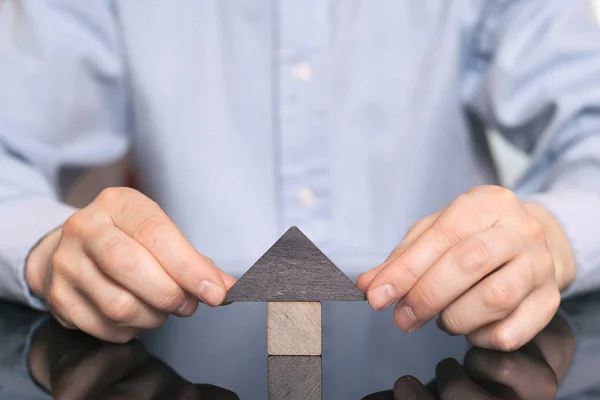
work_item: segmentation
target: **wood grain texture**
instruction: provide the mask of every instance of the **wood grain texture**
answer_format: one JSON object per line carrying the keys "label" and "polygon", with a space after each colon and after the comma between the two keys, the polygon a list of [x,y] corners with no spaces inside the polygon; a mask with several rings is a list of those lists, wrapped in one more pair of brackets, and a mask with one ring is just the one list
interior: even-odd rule
{"label": "wood grain texture", "polygon": [[267,304],[267,337],[268,351],[269,355],[321,355],[322,347],[321,304],[317,302],[271,302]]}
{"label": "wood grain texture", "polygon": [[322,400],[322,366],[321,357],[317,356],[269,356],[268,361],[268,400]]}
{"label": "wood grain texture", "polygon": [[345,274],[328,258],[296,227],[291,227],[237,282],[228,292],[225,302],[262,301],[296,302],[303,301],[313,302],[320,301],[356,301],[365,300],[365,296]]}

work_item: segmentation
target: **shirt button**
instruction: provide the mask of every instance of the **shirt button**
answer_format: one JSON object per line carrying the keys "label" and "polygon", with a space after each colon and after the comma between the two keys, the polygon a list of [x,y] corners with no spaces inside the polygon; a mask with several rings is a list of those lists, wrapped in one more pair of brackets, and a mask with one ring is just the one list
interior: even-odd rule
{"label": "shirt button", "polygon": [[310,80],[312,75],[312,70],[310,65],[306,62],[301,62],[293,66],[291,73],[293,78],[302,81],[306,82]]}
{"label": "shirt button", "polygon": [[302,207],[307,208],[311,208],[315,205],[316,201],[316,199],[315,195],[313,191],[307,188],[302,188],[298,193],[298,198],[300,203]]}

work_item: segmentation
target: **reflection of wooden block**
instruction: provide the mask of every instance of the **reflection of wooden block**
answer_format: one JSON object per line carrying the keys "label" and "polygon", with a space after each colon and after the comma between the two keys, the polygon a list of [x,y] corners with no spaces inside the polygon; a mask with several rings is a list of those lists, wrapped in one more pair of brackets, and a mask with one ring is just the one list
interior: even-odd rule
{"label": "reflection of wooden block", "polygon": [[317,356],[269,356],[268,361],[268,396],[269,400],[322,400],[322,368],[321,357]]}
{"label": "reflection of wooden block", "polygon": [[321,322],[321,303],[317,302],[271,302],[267,304],[267,333],[268,351],[269,355],[289,355],[316,356],[321,355],[322,346],[321,337],[322,333]]}

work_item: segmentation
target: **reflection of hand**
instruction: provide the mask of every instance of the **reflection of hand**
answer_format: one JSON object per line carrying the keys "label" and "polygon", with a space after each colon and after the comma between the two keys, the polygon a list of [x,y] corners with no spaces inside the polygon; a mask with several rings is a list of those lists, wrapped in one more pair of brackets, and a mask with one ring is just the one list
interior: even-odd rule
{"label": "reflection of hand", "polygon": [[445,209],[418,222],[383,264],[361,275],[356,284],[365,292],[372,307],[382,309],[396,302],[394,318],[399,328],[408,332],[416,330],[438,314],[441,328],[452,334],[466,335],[470,342],[476,346],[506,351],[514,350],[531,340],[552,318],[560,303],[560,290],[566,288],[573,279],[575,269],[571,249],[564,233],[548,211],[538,204],[521,202],[510,190],[495,186],[481,186],[460,196]]}
{"label": "reflection of hand", "polygon": [[222,400],[239,399],[234,393],[221,388],[209,385],[194,385],[184,379],[161,361],[148,354],[143,344],[137,340],[121,345],[103,342],[78,332],[65,330],[52,320],[40,328],[33,338],[28,360],[31,373],[34,379],[57,399],[100,399],[123,398],[146,399],[165,398]]}
{"label": "reflection of hand", "polygon": [[574,353],[574,338],[567,324],[557,317],[529,343],[518,351],[507,353],[477,348],[470,349],[465,356],[463,366],[453,359],[447,359],[440,362],[436,368],[436,380],[427,385],[427,388],[414,378],[409,376],[400,378],[394,386],[393,392],[383,392],[369,396],[364,400],[405,399],[425,400],[500,399],[542,400],[555,398],[558,390],[558,383],[564,376]]}
{"label": "reflection of hand", "polygon": [[47,302],[55,317],[66,327],[75,327],[104,340],[115,342],[125,342],[131,339],[139,329],[150,329],[160,326],[170,314],[187,317],[193,314],[200,301],[212,306],[222,304],[228,288],[236,281],[217,267],[209,258],[197,252],[158,205],[139,192],[126,188],[111,188],[105,190],[89,205],[73,214],[60,229],[48,235],[32,250],[26,265],[26,280],[32,291]]}

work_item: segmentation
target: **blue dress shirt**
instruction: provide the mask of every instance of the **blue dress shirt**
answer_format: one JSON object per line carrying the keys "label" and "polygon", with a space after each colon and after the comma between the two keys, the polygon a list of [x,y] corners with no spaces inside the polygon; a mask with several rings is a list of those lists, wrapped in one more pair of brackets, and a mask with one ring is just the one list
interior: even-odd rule
{"label": "blue dress shirt", "polygon": [[452,1],[200,0],[85,0],[0,0],[0,297],[42,307],[27,291],[22,269],[29,250],[45,234],[59,225],[75,210],[60,201],[77,172],[118,159],[131,148],[143,191],[159,203],[196,248],[231,274],[239,276],[291,225],[297,225],[352,278],[383,260],[415,221],[440,209],[473,186],[498,183],[484,128],[492,127],[532,155],[532,165],[515,190],[523,198],[538,200],[553,213],[568,235],[576,255],[578,274],[571,293],[600,286],[600,33],[589,0],[456,0]]}

